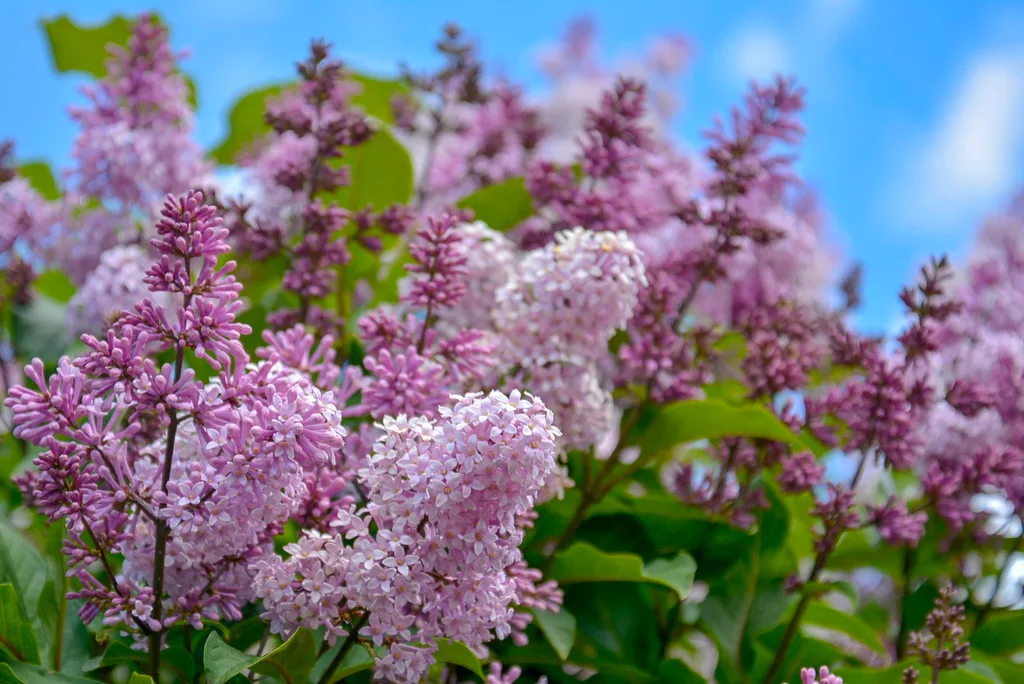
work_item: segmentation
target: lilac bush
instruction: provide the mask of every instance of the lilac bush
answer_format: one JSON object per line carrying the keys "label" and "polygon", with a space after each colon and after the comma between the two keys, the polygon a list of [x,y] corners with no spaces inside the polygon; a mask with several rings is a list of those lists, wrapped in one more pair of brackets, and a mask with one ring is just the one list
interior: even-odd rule
{"label": "lilac bush", "polygon": [[[715,682],[719,684],[1024,681],[1018,588],[1014,584],[1024,492],[1024,322],[1024,214],[1018,201],[985,225],[968,260],[934,258],[900,294],[907,325],[893,340],[864,337],[851,326],[858,271],[839,279],[817,202],[793,166],[803,134],[804,89],[791,77],[754,85],[726,121],[713,122],[701,157],[685,151],[671,136],[673,80],[690,57],[680,36],[656,37],[646,57],[616,72],[596,63],[593,26],[580,22],[543,59],[552,91],[537,100],[516,84],[490,78],[472,43],[454,25],[443,28],[438,69],[389,79],[351,71],[315,40],[291,84],[250,93],[235,109],[227,138],[205,152],[192,139],[194,92],[160,18],[144,14],[119,41],[118,18],[102,29],[112,38],[105,70],[71,114],[80,129],[60,184],[43,162],[16,163],[13,143],[0,146],[1,389],[0,680],[15,682],[486,682]],[[213,171],[231,166],[242,182],[230,193]],[[101,60],[76,38],[82,62]]]}

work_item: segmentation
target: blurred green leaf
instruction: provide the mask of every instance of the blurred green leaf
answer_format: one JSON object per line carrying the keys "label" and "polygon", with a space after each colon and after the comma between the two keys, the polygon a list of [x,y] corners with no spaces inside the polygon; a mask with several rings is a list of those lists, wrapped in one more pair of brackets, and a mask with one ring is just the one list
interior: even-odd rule
{"label": "blurred green leaf", "polygon": [[36,664],[40,663],[40,655],[37,641],[33,628],[26,615],[13,586],[9,584],[0,584],[0,648],[11,656],[20,661]]}
{"label": "blurred green leaf", "polygon": [[686,599],[692,588],[697,564],[689,554],[682,552],[671,558],[659,558],[645,564],[639,556],[625,553],[606,553],[586,542],[577,542],[556,556],[549,576],[563,585],[584,582],[635,582],[661,584],[675,591],[680,599]]}
{"label": "blurred green leaf", "polygon": [[724,658],[734,667],[739,667],[740,650],[750,613],[754,603],[758,572],[757,548],[749,548],[737,562],[725,573],[709,584],[708,594],[700,609],[700,620],[709,634],[714,636],[720,648],[720,660]]}
{"label": "blurred green leaf", "polygon": [[32,161],[21,165],[18,169],[18,174],[27,181],[32,188],[47,200],[52,201],[59,199],[62,193],[57,181],[49,165],[43,161]]}
{"label": "blurred green leaf", "polygon": [[558,613],[538,609],[533,611],[536,623],[541,632],[563,660],[567,659],[575,639],[577,625],[575,617],[563,607]]}
{"label": "blurred green leaf", "polygon": [[238,154],[251,144],[265,135],[271,130],[264,120],[267,99],[279,95],[288,84],[274,84],[250,91],[239,98],[231,108],[228,119],[227,136],[216,146],[209,153],[212,158],[221,165],[236,163]]}
{"label": "blurred green leaf", "polygon": [[412,161],[408,151],[389,131],[382,129],[375,132],[369,140],[361,145],[345,149],[345,155],[339,162],[341,166],[349,165],[351,173],[351,184],[338,190],[331,199],[336,199],[341,206],[351,210],[363,209],[370,205],[378,212],[396,203],[406,203],[412,198],[414,186],[414,174]]}
{"label": "blurred green leaf", "polygon": [[879,634],[868,624],[858,616],[838,610],[820,602],[811,602],[804,616],[804,622],[842,633],[880,654],[884,654],[886,649],[880,638]]}
{"label": "blurred green leaf", "polygon": [[[915,661],[909,660],[883,670],[867,669],[846,669],[836,674],[842,677],[844,684],[901,684],[903,672],[909,667],[914,666],[919,672],[919,680],[922,684],[932,681],[932,668],[920,665]],[[980,674],[966,669],[943,671],[939,679],[942,684],[993,684],[997,681]]]}
{"label": "blurred green leaf", "polygon": [[367,114],[389,125],[395,121],[391,104],[394,95],[408,93],[408,87],[399,80],[382,79],[355,72],[349,72],[350,78],[361,86],[361,91],[351,97],[351,103],[359,107]]}
{"label": "blurred green leaf", "polygon": [[531,197],[525,186],[523,178],[517,177],[484,187],[458,201],[457,207],[474,210],[476,219],[482,221],[495,231],[506,232],[534,214]]}
{"label": "blurred green leaf", "polygon": [[981,627],[970,638],[971,647],[978,650],[991,655],[1011,655],[1024,649],[1024,611],[1015,610],[993,613]]}
{"label": "blurred green leaf", "polygon": [[[14,662],[16,663],[0,664],[0,684],[11,682],[26,684],[96,684],[96,680],[82,678],[56,672],[40,666]],[[14,679],[10,679],[13,675]]]}
{"label": "blurred green leaf", "polygon": [[[351,649],[335,672],[325,684],[333,684],[359,672],[371,670],[375,662],[375,657],[363,646],[356,646]],[[342,647],[343,643],[339,642],[319,659],[317,665],[313,668],[310,681],[319,682],[328,665]]]}
{"label": "blurred green leaf", "polygon": [[802,592],[809,595],[814,598],[819,598],[833,592],[837,592],[849,598],[852,603],[856,606],[858,600],[857,591],[852,583],[845,581],[816,581],[804,583],[801,588]]}
{"label": "blurred green leaf", "polygon": [[57,362],[65,352],[69,344],[66,326],[66,307],[48,296],[37,294],[28,305],[13,306],[13,336],[15,351],[19,357],[29,359],[38,357],[45,363]]}
{"label": "blurred green leaf", "polygon": [[0,520],[0,582],[11,585],[20,605],[20,613],[32,627],[40,625],[38,611],[40,596],[47,581],[48,574],[46,563],[37,549],[22,535],[11,527],[6,521]]}
{"label": "blurred green leaf", "polygon": [[698,674],[685,663],[679,660],[671,659],[667,659],[658,664],[658,681],[664,684],[705,684],[706,680]]}
{"label": "blurred green leaf", "polygon": [[437,644],[437,650],[434,655],[437,662],[454,664],[469,670],[481,678],[485,678],[480,660],[466,645],[460,642],[440,639]]}
{"label": "blurred green leaf", "polygon": [[18,677],[7,663],[0,663],[0,684],[23,684],[23,681]]}
{"label": "blurred green leaf", "polygon": [[127,684],[154,684],[153,679],[149,676],[137,672],[133,672]]}
{"label": "blurred green leaf", "polygon": [[790,444],[801,444],[800,438],[765,407],[754,404],[737,406],[714,399],[681,401],[657,408],[643,418],[634,431],[630,444],[640,447],[644,453],[654,454],[680,444],[706,439],[715,439],[728,436],[737,436],[770,439]]}
{"label": "blurred green leaf", "polygon": [[77,23],[65,13],[53,19],[42,22],[50,47],[55,69],[60,72],[84,72],[100,78],[107,74],[106,62],[109,57],[107,46],[111,44],[123,46],[127,44],[131,34],[131,25],[132,21],[122,15],[116,15],[103,25],[82,25]]}
{"label": "blurred green leaf", "polygon": [[[77,23],[65,13],[54,18],[41,22],[48,41],[55,69],[60,73],[74,72],[87,73],[99,79],[107,75],[107,60],[111,57],[107,47],[111,44],[126,47],[132,34],[132,25],[136,19],[117,14],[104,24],[90,25]],[[194,110],[197,106],[197,91],[193,79],[186,74],[185,78],[189,91],[189,101]],[[163,23],[157,15],[156,21]]]}
{"label": "blurred green leaf", "polygon": [[36,292],[46,296],[56,302],[66,304],[72,297],[76,290],[75,285],[71,281],[66,274],[58,270],[47,270],[40,274],[33,283]]}

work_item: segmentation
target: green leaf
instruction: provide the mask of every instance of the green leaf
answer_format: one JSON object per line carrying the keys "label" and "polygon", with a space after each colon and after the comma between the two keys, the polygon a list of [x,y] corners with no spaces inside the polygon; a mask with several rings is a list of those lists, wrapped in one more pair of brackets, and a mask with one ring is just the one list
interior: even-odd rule
{"label": "green leaf", "polygon": [[804,622],[842,633],[880,654],[884,654],[887,650],[875,630],[858,616],[840,611],[820,602],[812,602],[807,609],[804,618]]}
{"label": "green leaf", "polygon": [[[332,684],[356,673],[372,669],[375,662],[375,656],[364,646],[358,646],[352,648],[329,680],[323,684]],[[340,642],[322,657],[312,672],[311,681],[319,682],[328,665],[333,659],[342,646]]]}
{"label": "green leaf", "polygon": [[251,91],[241,96],[232,107],[229,113],[226,138],[210,151],[210,156],[220,164],[227,165],[235,162],[238,154],[271,130],[264,120],[267,99],[279,95],[285,88],[286,84],[274,84]]}
{"label": "green leaf", "polygon": [[866,531],[862,530],[851,530],[843,534],[838,543],[835,551],[830,555],[826,568],[838,570],[851,570],[863,567],[872,567],[894,577],[901,577],[903,562],[901,549],[878,543],[873,543]]}
{"label": "green leaf", "polygon": [[1017,663],[1005,658],[999,658],[987,656],[973,649],[971,655],[971,662],[979,662],[989,667],[996,672],[1005,684],[1012,684],[1018,682],[1024,682],[1024,664]]}
{"label": "green leaf", "polygon": [[116,15],[106,23],[101,25],[79,25],[67,16],[62,14],[55,19],[42,22],[50,47],[55,69],[60,72],[84,72],[99,78],[107,74],[106,62],[109,57],[107,47],[110,44],[126,46],[131,35],[131,21],[122,15]]}
{"label": "green leaf", "polygon": [[28,620],[13,586],[9,584],[1,584],[0,589],[0,649],[19,661],[37,664],[41,661],[38,645],[32,625]]}
{"label": "green leaf", "polygon": [[14,679],[8,679],[11,675],[1,668],[5,667],[0,664],[0,682],[5,684],[9,681],[25,684],[96,684],[96,680],[77,677],[55,672],[44,667],[20,663],[10,663],[9,668],[13,673]]}
{"label": "green leaf", "polygon": [[[932,681],[932,669],[927,666],[922,666],[915,662],[909,660],[883,670],[865,669],[848,669],[836,674],[842,677],[844,684],[901,684],[904,670],[912,666],[916,667],[920,673],[919,682],[924,683]],[[994,684],[993,680],[975,672],[965,669],[960,669],[949,671],[943,671],[939,679],[941,684]]]}
{"label": "green leaf", "polygon": [[575,617],[563,607],[558,613],[542,610],[534,610],[533,614],[539,629],[551,645],[563,660],[568,658],[575,640],[577,626]]}
{"label": "green leaf", "polygon": [[56,179],[49,165],[43,161],[32,161],[21,165],[18,169],[18,174],[27,181],[31,187],[47,200],[52,201],[59,199],[62,194]]}
{"label": "green leaf", "polygon": [[708,633],[716,639],[724,656],[719,658],[735,665],[739,665],[740,650],[750,613],[755,601],[758,570],[758,561],[756,548],[749,548],[737,562],[725,573],[710,584],[707,597],[701,605],[700,618]]}
{"label": "green leaf", "polygon": [[[104,24],[96,25],[82,25],[69,18],[65,13],[53,19],[41,22],[48,41],[55,69],[62,73],[73,72],[86,73],[100,79],[108,74],[107,61],[110,56],[108,49],[110,44],[126,47],[132,34],[132,24],[136,20],[117,14]],[[194,110],[197,105],[197,96],[195,83],[190,77],[184,76],[189,90],[189,101]],[[162,23],[159,17],[155,17],[158,23]]]}
{"label": "green leaf", "polygon": [[437,662],[454,664],[469,670],[481,678],[485,678],[482,666],[479,660],[466,645],[460,642],[440,639],[437,644],[437,650],[434,655]]}
{"label": "green leaf", "polygon": [[127,684],[154,684],[154,680],[150,676],[135,672],[134,674],[133,672]]}
{"label": "green leaf", "polygon": [[852,583],[845,581],[815,581],[804,583],[801,589],[802,592],[809,595],[814,598],[819,598],[833,592],[837,592],[849,598],[852,603],[856,606],[858,600],[857,591]]}
{"label": "green leaf", "polygon": [[13,307],[13,334],[16,353],[23,358],[39,357],[46,363],[57,362],[67,348],[69,340],[66,330],[66,315],[65,306],[47,296],[37,294],[28,305]]}
{"label": "green leaf", "polygon": [[626,553],[606,553],[586,542],[577,542],[557,555],[549,577],[564,585],[585,582],[635,582],[660,584],[674,590],[681,599],[685,599],[691,591],[697,562],[688,554],[683,551],[672,558],[658,558],[645,565],[639,556]]}
{"label": "green leaf", "polygon": [[16,676],[14,672],[7,663],[0,663],[0,684],[23,684],[22,680]]}
{"label": "green leaf", "polygon": [[382,129],[375,132],[369,140],[361,145],[345,149],[345,155],[340,161],[341,166],[349,165],[351,174],[351,185],[338,189],[333,198],[342,206],[351,210],[359,210],[371,205],[375,210],[380,211],[395,203],[406,203],[412,198],[414,186],[414,172],[411,158],[405,147],[387,130]]}
{"label": "green leaf", "polygon": [[[628,684],[652,684],[657,681],[650,673],[620,659],[604,658],[596,655],[592,656],[574,653],[570,659],[570,664],[600,671],[600,681]],[[548,666],[555,672],[561,673],[565,664],[547,642],[531,641],[528,645],[521,647],[504,647],[499,654],[503,662],[522,665]],[[571,679],[560,678],[554,681],[574,681]]]}
{"label": "green leaf", "polygon": [[358,73],[350,73],[349,77],[362,87],[361,92],[352,96],[350,102],[360,108],[367,114],[385,123],[391,124],[395,121],[391,104],[394,95],[407,93],[408,89],[405,84],[398,80],[381,79]]}
{"label": "green leaf", "polygon": [[993,614],[970,638],[971,648],[992,655],[1011,655],[1024,649],[1024,611],[1006,611]]}
{"label": "green leaf", "polygon": [[523,178],[517,177],[484,187],[458,201],[457,207],[474,210],[476,219],[482,221],[495,231],[506,232],[534,214],[531,196],[525,187]]}
{"label": "green leaf", "polygon": [[103,668],[121,664],[137,662],[144,662],[148,656],[145,652],[132,649],[126,642],[115,641],[110,644],[101,656],[92,659],[84,666],[83,671],[88,672]]}
{"label": "green leaf", "polygon": [[47,580],[48,575],[46,563],[36,548],[26,539],[4,521],[0,521],[0,582],[12,585],[15,594],[21,605],[21,613],[31,625],[36,625],[38,618],[39,599]]}
{"label": "green leaf", "polygon": [[658,681],[664,684],[705,684],[706,680],[685,663],[679,660],[673,659],[667,659],[658,664]]}
{"label": "green leaf", "polygon": [[204,650],[204,667],[209,684],[224,684],[236,675],[248,670],[262,674],[277,676],[285,674],[294,682],[305,682],[308,678],[316,659],[316,642],[312,631],[301,627],[290,639],[270,653],[263,656],[250,656],[235,649],[224,642],[219,633],[213,633],[207,640]]}
{"label": "green leaf", "polygon": [[235,648],[243,651],[259,641],[266,631],[267,625],[260,617],[255,616],[234,624],[230,627],[227,639],[228,643]]}
{"label": "green leaf", "polygon": [[58,270],[47,270],[38,276],[34,282],[33,285],[37,293],[44,295],[57,302],[62,303],[66,303],[71,299],[77,289],[65,273]]}
{"label": "green leaf", "polygon": [[633,432],[632,444],[641,447],[644,453],[655,454],[679,444],[706,439],[715,439],[727,436],[762,438],[793,444],[800,444],[800,438],[765,407],[754,404],[738,406],[725,403],[721,401],[708,399],[676,402],[657,409],[647,420],[645,426],[642,421]]}

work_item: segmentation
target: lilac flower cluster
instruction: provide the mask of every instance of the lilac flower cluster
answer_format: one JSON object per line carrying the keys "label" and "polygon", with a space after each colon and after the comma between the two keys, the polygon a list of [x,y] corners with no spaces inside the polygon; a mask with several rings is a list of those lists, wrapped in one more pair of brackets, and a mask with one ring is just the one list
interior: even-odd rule
{"label": "lilac flower cluster", "polygon": [[[249,562],[272,549],[271,540],[301,501],[306,489],[302,472],[333,463],[346,435],[334,395],[284,363],[288,356],[270,349],[271,360],[252,366],[239,341],[250,329],[235,321],[240,285],[233,279],[233,261],[218,266],[218,256],[227,251],[227,232],[199,193],[167,198],[152,245],[160,256],[143,277],[153,294],[178,299],[177,315],[169,316],[147,297],[122,314],[103,338],[82,336],[89,352],[74,360],[65,357],[48,380],[38,359],[26,368],[26,375],[38,388],[14,387],[6,403],[14,415],[15,435],[45,448],[35,464],[39,469],[22,484],[52,521],[65,520],[70,535],[64,549],[82,589],[71,594],[86,601],[81,615],[87,622],[102,613],[106,622],[151,639],[150,656],[158,662],[162,634],[182,620],[198,626],[202,619],[240,618],[243,603],[251,599]],[[205,384],[185,364],[186,358],[206,361],[219,375]],[[167,349],[174,362],[158,365],[154,355]],[[110,560],[117,553],[125,558],[119,573]],[[288,347],[295,337],[275,340],[275,348]],[[95,575],[90,570],[98,559],[104,571]]]}
{"label": "lilac flower cluster", "polygon": [[299,65],[300,86],[268,104],[265,118],[273,131],[242,163],[253,172],[257,188],[246,197],[230,201],[226,207],[233,244],[259,261],[282,254],[289,264],[281,286],[296,297],[298,306],[281,308],[271,314],[269,322],[280,330],[302,322],[324,333],[343,333],[346,318],[350,313],[346,296],[339,295],[334,311],[316,303],[332,294],[338,284],[347,285],[345,272],[355,250],[365,250],[378,255],[384,246],[382,237],[403,234],[409,227],[412,215],[406,208],[396,204],[376,214],[371,207],[352,212],[341,208],[337,200],[337,191],[351,183],[351,169],[342,163],[349,149],[366,143],[375,133],[365,115],[349,103],[359,87],[349,79],[340,61],[331,58],[328,43],[313,42],[309,58]]}
{"label": "lilac flower cluster", "polygon": [[82,89],[91,106],[71,109],[72,118],[80,124],[81,130],[73,145],[72,155],[77,164],[74,176],[82,193],[101,200],[113,200],[127,207],[150,213],[167,192],[181,192],[208,172],[201,150],[190,138],[194,115],[188,102],[189,87],[184,77],[176,71],[176,57],[169,48],[166,28],[153,16],[143,15],[135,23],[127,48],[112,47],[106,75],[96,86]]}
{"label": "lilac flower cluster", "polygon": [[[539,577],[525,570],[518,547],[524,533],[517,519],[528,512],[555,466],[556,440],[559,435],[551,413],[537,400],[514,390],[508,397],[498,392],[454,397],[454,407],[441,409],[438,422],[418,417],[385,418],[371,457],[357,475],[367,498],[365,505],[341,511],[333,524],[338,536],[307,532],[301,542],[288,548],[289,560],[273,556],[258,563],[255,584],[275,632],[288,633],[298,625],[327,627],[330,643],[355,629],[389,652],[377,663],[377,676],[394,681],[420,681],[430,664],[434,638],[445,637],[476,647],[496,636],[502,639],[512,631],[512,608],[523,588],[531,589],[533,605],[550,605],[544,590],[532,586]],[[343,544],[343,537],[354,540],[351,546]]]}

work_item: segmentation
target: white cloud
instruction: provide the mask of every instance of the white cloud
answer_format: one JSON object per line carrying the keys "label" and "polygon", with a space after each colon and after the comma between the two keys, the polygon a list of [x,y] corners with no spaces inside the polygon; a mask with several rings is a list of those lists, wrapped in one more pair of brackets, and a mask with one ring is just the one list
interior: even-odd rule
{"label": "white cloud", "polygon": [[813,38],[821,42],[828,43],[834,40],[848,24],[852,21],[861,5],[863,0],[811,0],[809,12],[810,24],[810,31]]}
{"label": "white cloud", "polygon": [[745,84],[751,80],[763,81],[771,78],[780,71],[784,73],[789,69],[790,61],[789,51],[783,38],[773,29],[764,25],[748,25],[737,31],[725,45],[727,66],[732,76]]}
{"label": "white cloud", "polygon": [[904,200],[896,199],[907,214],[903,218],[917,227],[944,228],[957,225],[972,214],[997,202],[1010,192],[1019,180],[1020,156],[1024,149],[1024,52],[1017,51],[991,51],[977,56],[970,61],[961,79],[947,100],[937,126],[927,137],[909,173],[909,185],[898,188],[906,194]]}

